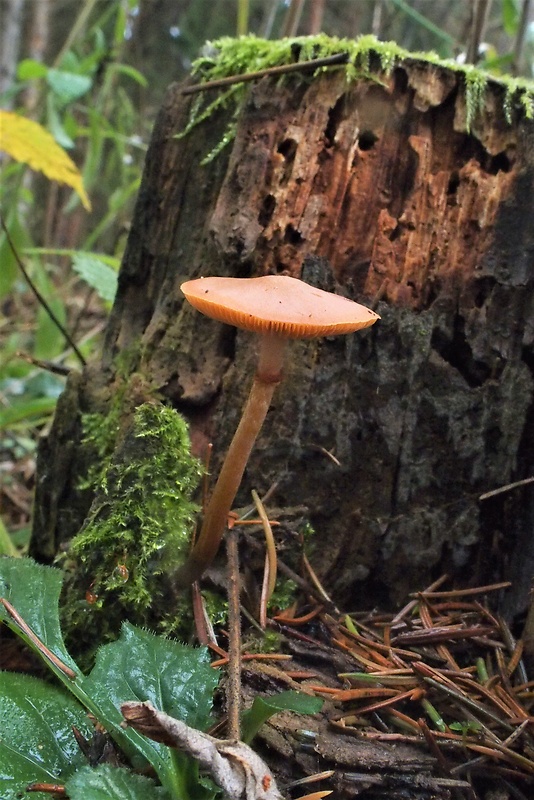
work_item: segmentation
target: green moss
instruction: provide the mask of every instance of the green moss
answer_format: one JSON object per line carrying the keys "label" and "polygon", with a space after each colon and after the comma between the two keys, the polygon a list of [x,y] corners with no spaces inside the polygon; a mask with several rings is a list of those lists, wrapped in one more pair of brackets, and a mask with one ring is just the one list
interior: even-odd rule
{"label": "green moss", "polygon": [[169,589],[168,576],[182,563],[188,549],[198,507],[192,498],[202,474],[201,464],[191,455],[187,425],[182,417],[172,409],[155,402],[146,402],[137,407],[126,423],[121,422],[128,391],[122,388],[108,415],[88,415],[84,417],[85,445],[94,449],[97,461],[86,481],[95,493],[90,512],[82,529],[71,543],[66,566],[65,622],[67,629],[95,644],[116,635],[123,619],[184,634],[179,621],[189,616],[185,609],[179,608]]}
{"label": "green moss", "polygon": [[272,615],[282,612],[290,606],[294,602],[298,592],[297,584],[292,580],[288,578],[278,578],[275,589],[268,603],[268,613]]}
{"label": "green moss", "polygon": [[[95,551],[98,555],[93,578],[96,593],[119,590],[124,601],[146,608],[152,599],[147,583],[149,575],[158,574],[180,564],[188,547],[197,507],[191,498],[201,475],[200,463],[189,454],[190,447],[186,422],[174,410],[160,405],[145,403],[135,411],[132,431],[126,436],[110,458],[104,458],[99,468],[97,496],[84,527],[71,543],[71,554],[83,562],[95,561]],[[112,414],[101,422],[106,437],[115,426],[108,424]],[[120,564],[125,566],[128,576],[125,580],[115,567]],[[93,437],[97,422],[91,417],[90,422]]]}
{"label": "green moss", "polygon": [[247,638],[245,645],[246,653],[273,653],[280,652],[282,640],[283,637],[277,632],[266,629],[262,635],[253,635]]}
{"label": "green moss", "polygon": [[214,627],[226,625],[228,614],[228,602],[226,597],[213,591],[203,589],[202,596],[207,616],[211,623]]}
{"label": "green moss", "polygon": [[[332,69],[344,71],[348,83],[358,80],[379,80],[381,74],[390,75],[394,68],[407,60],[423,61],[462,74],[466,100],[466,123],[468,132],[484,103],[486,90],[490,82],[502,86],[504,91],[503,109],[508,123],[512,120],[511,112],[515,103],[529,120],[534,117],[534,81],[495,75],[470,65],[464,65],[449,59],[442,59],[433,52],[410,52],[391,42],[382,42],[369,35],[353,40],[319,35],[291,38],[271,41],[250,35],[237,38],[225,37],[205,45],[206,54],[193,62],[192,71],[202,83],[298,62],[346,53],[347,63],[333,67],[320,67],[312,74],[315,76]],[[213,101],[206,103],[204,96],[198,94],[192,105],[189,123],[186,128],[178,137],[185,135],[220,109],[230,107],[233,111],[232,120],[221,141],[205,159],[203,164],[213,159],[235,136],[236,120],[248,90],[247,83],[238,83],[221,92]],[[302,81],[310,80],[309,72],[297,73],[296,79]]]}

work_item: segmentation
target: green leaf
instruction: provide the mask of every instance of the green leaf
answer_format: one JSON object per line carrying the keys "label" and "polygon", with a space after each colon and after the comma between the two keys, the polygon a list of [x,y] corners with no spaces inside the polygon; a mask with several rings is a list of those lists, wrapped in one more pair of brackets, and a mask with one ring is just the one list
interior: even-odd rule
{"label": "green leaf", "polygon": [[74,146],[74,142],[65,129],[62,123],[52,95],[47,96],[47,126],[49,131],[60,146],[66,149],[72,149]]}
{"label": "green leaf", "polygon": [[29,559],[0,558],[0,596],[9,601],[27,624],[52,653],[73,671],[73,679],[45,655],[30,634],[14,619],[4,606],[0,603],[0,617],[24,640],[44,658],[51,670],[108,731],[130,757],[142,756],[154,767],[161,782],[171,796],[189,800],[212,797],[213,793],[199,784],[198,764],[184,755],[146,738],[132,728],[122,729],[121,703],[130,700],[151,700],[155,706],[195,727],[205,728],[209,721],[213,692],[218,682],[218,674],[210,667],[207,650],[193,648],[154,635],[125,623],[118,641],[102,647],[98,652],[95,667],[86,679],[66,651],[61,634],[58,617],[58,601],[63,576],[60,570],[39,565]]}
{"label": "green leaf", "polygon": [[52,68],[47,71],[47,82],[54,94],[60,106],[66,105],[83,96],[91,88],[92,80],[90,77]]}
{"label": "green leaf", "polygon": [[[12,290],[16,280],[19,275],[19,269],[17,261],[12,249],[3,231],[0,234],[0,298],[4,297]],[[6,226],[9,230],[10,236],[16,250],[20,253],[23,248],[28,244],[28,235],[18,215],[17,203],[14,203],[13,207],[6,212]]]}
{"label": "green leaf", "polygon": [[502,0],[502,20],[504,31],[509,36],[514,36],[517,32],[519,21],[520,12],[519,9],[519,3],[515,0]]}
{"label": "green leaf", "polygon": [[5,429],[19,423],[33,418],[34,420],[51,415],[55,408],[57,400],[51,397],[41,397],[36,399],[22,400],[18,401],[7,407],[0,410],[0,430]]}
{"label": "green leaf", "polygon": [[72,50],[68,50],[68,51],[64,53],[58,66],[59,66],[60,70],[67,73],[73,73],[78,74],[81,72],[80,67],[80,61],[78,57]]}
{"label": "green leaf", "polygon": [[105,764],[95,768],[85,767],[77,771],[66,783],[66,789],[70,800],[169,800],[170,796],[164,788],[158,786],[150,779],[133,773],[125,768],[118,768]]}
{"label": "green leaf", "polygon": [[124,64],[114,64],[110,66],[110,71],[115,73],[121,74],[130,78],[143,87],[148,86],[148,82],[144,75],[138,70],[128,65]]}
{"label": "green leaf", "polygon": [[[37,323],[35,331],[33,347],[33,354],[36,359],[43,360],[52,360],[64,350],[65,344],[65,337],[45,308],[40,305],[37,315]],[[62,325],[66,326],[66,312],[65,307],[61,299],[57,297],[48,296],[47,303],[52,312]]]}
{"label": "green leaf", "polygon": [[321,710],[323,703],[322,699],[295,691],[289,690],[272,696],[256,697],[252,705],[242,716],[242,740],[248,744],[252,741],[262,724],[279,711],[291,711],[302,714],[315,714]]}
{"label": "green leaf", "polygon": [[4,556],[19,557],[19,554],[15,545],[1,517],[0,518],[0,556]]}
{"label": "green leaf", "polygon": [[[29,558],[2,558],[0,562],[0,597],[8,600],[18,613],[50,651],[79,676],[81,672],[66,650],[59,624],[58,605],[62,582],[62,574],[60,570],[38,564]],[[19,626],[13,621],[4,606],[0,603],[0,618],[18,633],[20,632]]]}
{"label": "green leaf", "polygon": [[49,69],[43,64],[33,59],[24,59],[19,64],[17,68],[17,78],[20,80],[28,80],[43,77],[47,75]]}
{"label": "green leaf", "polygon": [[[213,693],[218,681],[218,673],[210,667],[206,649],[192,648],[177,642],[153,635],[126,622],[123,626],[119,640],[99,649],[93,670],[82,684],[82,689],[101,709],[107,726],[111,723],[116,731],[122,722],[120,707],[126,701],[151,701],[155,707],[199,729],[204,729],[209,724]],[[121,732],[154,767],[163,785],[172,791],[180,790],[179,796],[186,798],[185,782],[191,779],[183,757],[177,770],[174,754],[165,746],[145,738],[132,729],[128,728]]]}
{"label": "green leaf", "polygon": [[22,251],[24,255],[43,255],[66,256],[72,258],[78,255],[91,258],[93,257],[117,271],[120,266],[120,258],[102,253],[96,253],[89,251],[65,248],[26,247]]}
{"label": "green leaf", "polygon": [[122,721],[119,708],[124,701],[149,700],[159,709],[191,726],[203,730],[209,725],[212,702],[212,696],[219,679],[217,671],[211,668],[206,648],[194,648],[172,640],[160,637],[125,622],[118,641],[106,645],[98,650],[94,668],[83,684],[86,692],[91,694],[101,705],[112,704],[116,710],[118,720]]}
{"label": "green leaf", "polygon": [[85,253],[74,253],[72,264],[74,270],[94,289],[102,299],[110,303],[114,300],[117,288],[117,274],[115,270],[98,257],[94,255]]}
{"label": "green leaf", "polygon": [[[78,767],[86,763],[72,732],[72,725],[76,726],[84,736],[89,737],[95,732],[79,703],[62,690],[30,676],[5,672],[0,674],[0,797],[4,800],[15,800],[25,795],[25,790],[29,783],[37,782],[60,783]],[[43,793],[31,794],[31,798],[49,798]]]}

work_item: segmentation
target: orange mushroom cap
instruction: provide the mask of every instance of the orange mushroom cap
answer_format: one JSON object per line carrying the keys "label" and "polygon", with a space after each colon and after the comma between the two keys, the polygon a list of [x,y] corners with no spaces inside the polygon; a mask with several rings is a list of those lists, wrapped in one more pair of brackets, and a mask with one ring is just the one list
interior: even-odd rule
{"label": "orange mushroom cap", "polygon": [[370,326],[380,317],[373,311],[347,298],[324,291],[292,277],[279,275],[269,275],[254,278],[210,277],[195,279],[182,284],[181,288],[188,301],[199,311],[209,317],[239,328],[263,334],[273,334],[289,338],[311,338],[350,333]]}

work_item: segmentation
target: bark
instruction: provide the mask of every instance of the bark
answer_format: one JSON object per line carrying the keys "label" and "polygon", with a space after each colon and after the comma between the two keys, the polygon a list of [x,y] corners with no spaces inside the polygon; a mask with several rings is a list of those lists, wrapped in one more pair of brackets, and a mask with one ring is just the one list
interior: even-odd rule
{"label": "bark", "polygon": [[362,80],[348,87],[340,73],[332,72],[308,82],[262,80],[250,88],[233,145],[206,167],[199,162],[224,134],[227,117],[215,116],[182,141],[173,137],[186,123],[190,101],[175,84],[169,90],[154,131],[102,356],[70,383],[60,412],[41,449],[32,554],[47,561],[79,529],[90,501],[76,486],[83,469],[77,447],[80,411],[105,409],[112,394],[116,354],[135,344],[141,348],[137,368],[161,394],[190,420],[195,449],[214,441],[215,471],[236,426],[252,375],[255,343],[247,334],[212,323],[182,303],[180,281],[201,274],[246,276],[283,271],[376,306],[382,322],[357,335],[291,346],[285,376],[247,470],[239,501],[248,504],[252,486],[262,493],[278,481],[274,502],[280,509],[303,507],[316,532],[314,567],[339,603],[351,606],[397,601],[446,570],[471,583],[505,575],[518,587],[507,603],[510,613],[526,603],[526,591],[534,566],[532,485],[479,501],[482,492],[534,474],[533,353],[534,332],[532,195],[534,168],[534,126],[514,109],[512,125],[504,119],[502,88],[490,84],[483,109],[467,134],[465,101],[458,74],[413,60],[376,82]]}
{"label": "bark", "polygon": [[[0,5],[0,16],[3,22],[0,38],[1,45],[0,50],[0,93],[4,93],[11,88],[15,78],[23,25],[24,0],[1,0]],[[12,99],[7,99],[5,108],[12,108]]]}

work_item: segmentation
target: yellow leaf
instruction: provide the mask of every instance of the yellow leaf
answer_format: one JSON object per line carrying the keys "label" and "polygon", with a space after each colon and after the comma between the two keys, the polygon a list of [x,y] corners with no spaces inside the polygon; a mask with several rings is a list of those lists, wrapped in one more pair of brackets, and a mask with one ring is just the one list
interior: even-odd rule
{"label": "yellow leaf", "polygon": [[75,190],[79,196],[84,207],[90,212],[91,204],[83,185],[82,176],[74,163],[64,149],[58,145],[50,133],[38,123],[12,112],[0,110],[0,149],[4,151],[17,161],[28,164],[31,168],[42,172],[51,180],[66,184]]}

